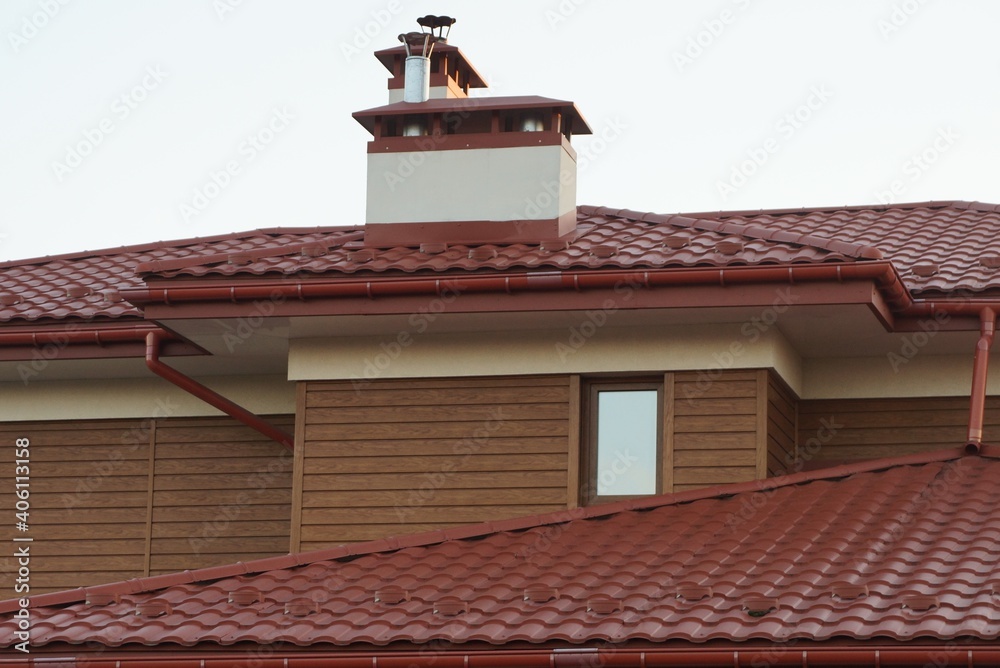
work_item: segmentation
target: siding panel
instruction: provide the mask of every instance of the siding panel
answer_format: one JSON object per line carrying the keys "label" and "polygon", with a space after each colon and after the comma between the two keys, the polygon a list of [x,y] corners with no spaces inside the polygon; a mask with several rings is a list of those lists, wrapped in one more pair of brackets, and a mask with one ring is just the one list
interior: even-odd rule
{"label": "siding panel", "polygon": [[[144,567],[149,444],[149,424],[138,420],[52,423],[0,424],[0,442],[12,445],[17,438],[28,438],[31,442],[29,531],[24,535],[32,538],[30,594],[142,576]],[[0,508],[14,512],[14,477],[13,447],[5,448],[6,456],[0,475]],[[0,590],[13,596],[17,566],[12,558],[0,558]],[[11,540],[12,526],[3,533]]]}
{"label": "siding panel", "polygon": [[[291,520],[291,452],[251,429],[228,420],[207,419],[159,420],[156,432],[152,530],[149,567],[151,575],[173,572],[176,564],[185,563],[190,568],[228,563],[258,555],[273,556],[287,553]],[[277,425],[289,429],[292,419],[284,417],[270,420]]]}
{"label": "siding panel", "polygon": [[708,373],[674,373],[673,421],[667,428],[673,428],[673,490],[678,492],[715,485],[753,480],[756,476],[758,456],[757,445],[760,422],[757,405],[758,371],[719,371]]}
{"label": "siding panel", "polygon": [[790,472],[795,468],[796,456],[798,409],[798,399],[794,394],[772,371],[768,373],[767,433],[767,453],[768,457],[767,472],[768,477],[782,475]]}
{"label": "siding panel", "polygon": [[[149,575],[287,553],[290,522],[290,474],[285,449],[228,418],[158,419],[140,420],[106,420],[0,424],[0,442],[12,444],[18,437],[31,439],[30,497],[31,595]],[[14,509],[13,450],[9,462],[0,468],[0,508]],[[11,557],[0,557],[0,590],[13,594],[16,565]],[[276,423],[289,424],[289,417],[275,419]]]}
{"label": "siding panel", "polygon": [[563,509],[567,507],[570,421],[570,379],[567,375],[523,378],[477,378],[410,380],[374,380],[359,387],[349,382],[306,382],[304,413],[305,436],[302,488],[301,550],[337,544]]}
{"label": "siding panel", "polygon": [[[969,399],[960,397],[929,398],[814,400],[800,402],[798,436],[799,457],[806,469],[862,460],[896,456],[963,446],[967,435]],[[988,397],[986,406],[984,442],[1000,442],[1000,397]]]}

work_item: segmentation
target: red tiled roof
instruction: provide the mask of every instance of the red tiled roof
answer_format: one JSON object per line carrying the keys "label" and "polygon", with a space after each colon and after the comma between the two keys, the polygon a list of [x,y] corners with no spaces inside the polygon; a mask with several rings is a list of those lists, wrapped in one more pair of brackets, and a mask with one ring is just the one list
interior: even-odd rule
{"label": "red tiled roof", "polygon": [[974,292],[1000,291],[1000,205],[946,202],[890,206],[666,215],[580,206],[578,232],[569,243],[492,245],[455,245],[444,249],[401,247],[374,250],[361,248],[362,227],[259,230],[210,238],[169,242],[0,264],[0,322],[15,324],[46,319],[142,317],[140,310],[116,300],[115,289],[142,287],[142,274],[167,278],[177,276],[260,276],[270,274],[381,274],[527,270],[675,268],[865,261],[884,257],[894,263],[909,289],[930,295],[962,289]]}
{"label": "red tiled roof", "polygon": [[[321,241],[331,244],[330,235],[336,234],[339,228],[298,229],[257,230],[252,232],[147,244],[0,263],[0,323],[20,324],[26,321],[57,320],[76,318],[88,320],[142,318],[142,311],[119,299],[118,290],[143,286],[143,279],[134,271],[140,263],[154,263],[182,257],[185,264],[213,259],[224,262],[231,254],[264,248],[282,248]],[[346,231],[349,240],[358,238],[354,229]]]}
{"label": "red tiled roof", "polygon": [[568,243],[455,245],[431,250],[412,247],[381,249],[362,249],[360,243],[335,248],[320,257],[303,256],[298,247],[271,254],[250,252],[245,262],[231,263],[223,256],[210,263],[198,259],[180,260],[174,265],[143,265],[138,268],[165,277],[182,276],[294,274],[299,273],[403,273],[529,269],[597,269],[709,267],[845,261],[881,258],[877,249],[798,233],[773,232],[759,227],[694,219],[680,215],[658,215],[583,206],[578,209],[578,224],[575,238]]}
{"label": "red tiled roof", "polygon": [[[438,640],[456,643],[683,641],[700,644],[711,640],[784,642],[793,639],[999,639],[1000,630],[1000,448],[985,447],[980,455],[951,451],[903,457],[755,482],[393,539],[31,598],[32,642],[36,648],[50,643],[222,647],[241,642],[349,646],[418,645]],[[15,601],[1,603],[0,639],[13,643]]]}
{"label": "red tiled roof", "polygon": [[915,294],[945,293],[963,289],[973,292],[1000,289],[1000,205],[975,202],[929,202],[881,207],[845,207],[837,209],[814,209],[692,214],[688,215],[802,234],[806,233],[832,239],[847,240],[876,247],[895,265],[906,285]]}

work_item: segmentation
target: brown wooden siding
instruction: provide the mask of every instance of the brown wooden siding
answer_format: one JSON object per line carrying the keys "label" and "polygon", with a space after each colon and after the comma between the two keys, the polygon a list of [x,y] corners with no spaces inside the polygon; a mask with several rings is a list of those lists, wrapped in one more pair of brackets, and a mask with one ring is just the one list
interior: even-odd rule
{"label": "brown wooden siding", "polygon": [[[928,398],[823,400],[801,401],[799,407],[799,457],[806,469],[841,463],[895,456],[962,446],[966,442],[968,421],[969,399],[958,397]],[[1000,442],[1000,397],[990,397],[987,401],[984,442]]]}
{"label": "brown wooden siding", "polygon": [[796,458],[797,412],[798,398],[774,372],[769,372],[767,382],[767,476],[772,477],[792,472],[795,467]]}
{"label": "brown wooden siding", "polygon": [[[30,529],[24,535],[31,537],[31,594],[287,553],[289,543],[291,462],[286,449],[228,418],[107,420],[38,423],[8,423],[0,425],[0,442],[12,445],[17,438],[30,438]],[[0,469],[0,508],[13,512],[15,508],[13,446]],[[14,559],[0,557],[0,590],[14,595]],[[289,424],[286,416],[274,421]]]}
{"label": "brown wooden siding", "polygon": [[553,511],[567,508],[571,392],[569,376],[512,378],[374,381],[358,388],[350,382],[319,382],[306,384],[305,404],[301,526],[299,550],[438,528]]}
{"label": "brown wooden siding", "polygon": [[757,477],[758,447],[758,373],[754,371],[715,371],[708,372],[687,372],[674,374],[673,431],[673,491],[682,491],[714,485],[752,480]]}

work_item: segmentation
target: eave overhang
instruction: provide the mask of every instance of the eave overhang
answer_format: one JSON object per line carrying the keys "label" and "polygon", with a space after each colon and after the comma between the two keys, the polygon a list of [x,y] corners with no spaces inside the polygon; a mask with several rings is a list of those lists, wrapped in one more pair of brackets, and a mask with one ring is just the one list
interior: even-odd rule
{"label": "eave overhang", "polygon": [[449,312],[483,312],[572,310],[592,308],[626,292],[631,296],[627,308],[766,306],[775,302],[775,286],[789,286],[797,295],[796,304],[869,304],[886,327],[891,329],[893,313],[905,310],[913,302],[891,264],[883,261],[691,268],[571,270],[473,273],[451,272],[436,276],[385,275],[314,278],[287,277],[217,280],[191,280],[149,279],[145,288],[125,290],[122,294],[154,320],[188,318],[232,317],[248,314],[265,302],[273,315],[289,316],[410,313],[430,298],[449,298]]}

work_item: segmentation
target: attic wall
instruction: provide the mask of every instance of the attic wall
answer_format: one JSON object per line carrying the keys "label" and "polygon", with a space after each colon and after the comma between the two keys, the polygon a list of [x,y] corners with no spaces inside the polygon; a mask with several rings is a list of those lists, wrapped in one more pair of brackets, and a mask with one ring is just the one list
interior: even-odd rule
{"label": "attic wall", "polygon": [[[22,437],[30,440],[28,532],[16,532],[13,525],[15,504],[13,456],[9,447],[0,473],[0,508],[6,510],[10,521],[4,522],[3,531],[9,546],[15,536],[30,537],[30,593],[34,594],[141,576],[145,573],[150,443],[148,428],[138,421],[90,421],[84,422],[3,424],[0,428],[0,443],[11,444]],[[17,567],[12,548],[0,562],[0,589],[6,598],[13,596]]]}
{"label": "attic wall", "polygon": [[[15,534],[34,539],[30,546],[30,594],[34,594],[287,553],[291,502],[291,460],[287,450],[228,418],[195,418],[187,419],[114,420],[0,423],[0,443],[9,444],[0,473],[0,506],[11,514],[3,532],[10,546]],[[20,438],[30,439],[30,506],[27,532],[17,532],[14,526],[14,443]],[[0,592],[13,597],[18,564],[12,556],[0,557]],[[288,426],[292,419],[283,416],[274,421]]]}
{"label": "attic wall", "polygon": [[303,384],[305,397],[302,497],[300,537],[293,549],[308,550],[336,544],[559,510],[567,508],[572,396],[570,376],[311,382]]}
{"label": "attic wall", "polygon": [[674,470],[673,475],[673,491],[677,492],[714,485],[748,481],[765,477],[764,443],[766,436],[766,416],[761,397],[766,401],[768,371],[716,371],[674,373],[672,442]]}
{"label": "attic wall", "polygon": [[[580,491],[580,377],[571,374],[511,377],[305,382],[300,385],[302,412],[299,419],[303,442],[296,477],[301,476],[302,506],[294,511],[291,550],[311,550],[338,544],[565,509],[576,504]],[[769,386],[777,384],[768,370],[716,370],[709,372],[665,373],[664,458],[664,491],[680,491],[767,477],[768,411],[786,432],[773,441],[787,444],[789,425],[779,420],[791,393],[775,398],[776,409],[769,408]]]}
{"label": "attic wall", "polygon": [[[961,446],[966,442],[969,413],[969,397],[814,400],[799,402],[799,458],[806,469],[854,461],[896,456]],[[985,420],[984,443],[1000,443],[1000,396],[987,398]]]}
{"label": "attic wall", "polygon": [[[204,420],[163,420],[156,427],[155,482],[152,497],[153,515],[149,574],[167,573],[283,554],[287,553],[290,533],[292,464],[294,458],[289,450],[241,424],[222,418],[209,424]],[[290,416],[269,420],[291,431],[293,421]]]}
{"label": "attic wall", "polygon": [[768,372],[767,388],[767,476],[772,477],[794,472],[797,454],[798,398],[774,372]]}

